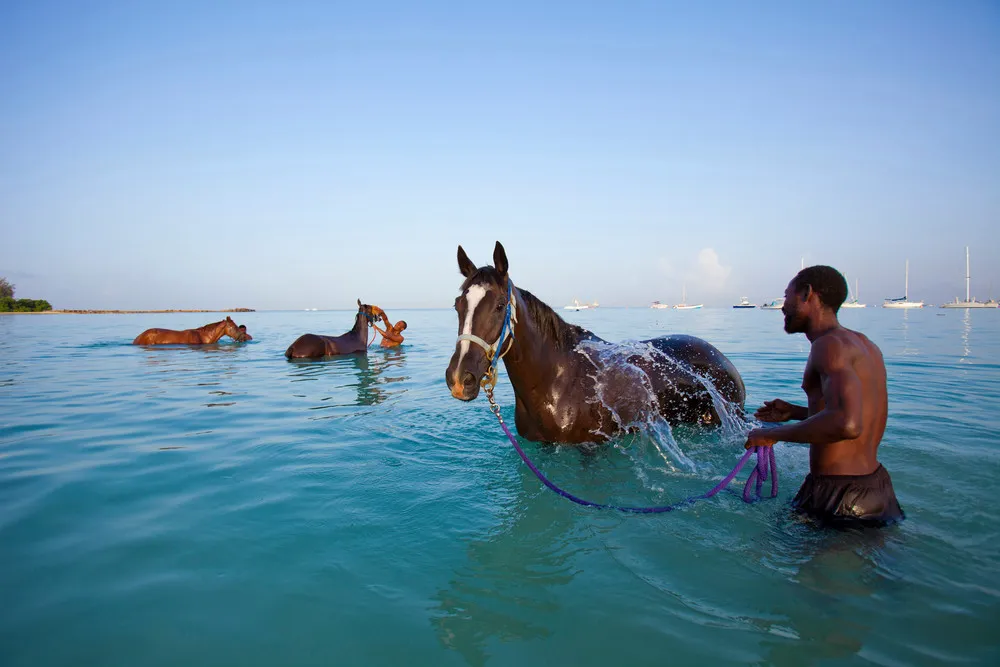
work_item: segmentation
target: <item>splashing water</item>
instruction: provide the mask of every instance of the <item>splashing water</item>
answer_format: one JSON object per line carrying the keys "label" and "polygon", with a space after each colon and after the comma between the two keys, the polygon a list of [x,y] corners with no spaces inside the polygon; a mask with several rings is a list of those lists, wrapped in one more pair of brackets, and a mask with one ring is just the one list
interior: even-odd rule
{"label": "splashing water", "polygon": [[[689,366],[670,357],[646,342],[609,343],[602,341],[583,341],[576,350],[594,363],[595,369],[590,375],[595,383],[595,402],[600,404],[611,414],[616,430],[627,433],[637,433],[655,445],[659,454],[667,466],[674,472],[679,467],[690,472],[696,471],[696,465],[679,446],[669,423],[662,413],[658,397],[647,373],[636,362],[641,359],[653,367],[676,368],[697,377],[709,396],[720,421],[720,434],[724,440],[744,438],[749,428],[740,409],[726,400],[710,378],[697,373]],[[613,434],[604,429],[594,430],[595,435],[611,438]],[[630,387],[634,391],[622,392],[621,387]]]}

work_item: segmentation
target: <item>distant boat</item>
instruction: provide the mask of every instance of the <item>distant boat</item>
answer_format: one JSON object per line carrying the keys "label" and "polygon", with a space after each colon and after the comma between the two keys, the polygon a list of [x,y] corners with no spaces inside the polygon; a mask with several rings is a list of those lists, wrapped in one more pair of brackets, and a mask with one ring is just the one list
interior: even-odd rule
{"label": "distant boat", "polygon": [[592,306],[588,304],[579,302],[579,299],[574,299],[573,304],[564,306],[565,311],[566,310],[578,311],[586,309],[590,309]]}
{"label": "distant boat", "polygon": [[970,281],[971,279],[969,257],[969,247],[966,245],[966,295],[964,301],[960,301],[957,296],[953,302],[940,305],[941,308],[997,308],[998,306],[996,301],[992,299],[986,302],[982,302],[970,297]]}
{"label": "distant boat", "polygon": [[744,296],[745,297],[741,297],[739,304],[732,305],[734,309],[752,309],[757,307],[756,304],[751,303],[748,298]]}
{"label": "distant boat", "polygon": [[659,301],[653,301],[649,308],[656,309],[668,309],[671,307],[667,304],[662,303]]}
{"label": "distant boat", "polygon": [[761,309],[774,310],[779,310],[783,307],[785,299],[782,297],[761,305]]}
{"label": "distant boat", "polygon": [[888,298],[884,300],[883,308],[898,309],[903,309],[924,308],[924,301],[910,301],[908,298],[908,260],[906,260],[905,269],[904,296],[896,298]]}
{"label": "distant boat", "polygon": [[686,283],[684,283],[682,290],[682,302],[673,306],[674,309],[684,310],[701,309],[703,306],[703,304],[696,304],[692,305],[686,304]]}
{"label": "distant boat", "polygon": [[319,309],[315,308],[306,308],[305,311],[316,311]]}
{"label": "distant boat", "polygon": [[842,304],[841,308],[865,308],[866,304],[859,303],[858,293],[858,282],[856,278],[856,283],[853,298],[849,300]]}

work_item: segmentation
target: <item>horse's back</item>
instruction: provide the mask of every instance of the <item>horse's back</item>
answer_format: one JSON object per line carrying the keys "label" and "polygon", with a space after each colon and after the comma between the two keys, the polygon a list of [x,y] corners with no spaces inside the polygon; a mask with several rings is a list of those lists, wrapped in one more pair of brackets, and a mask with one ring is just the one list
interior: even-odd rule
{"label": "horse's back", "polygon": [[190,332],[158,328],[152,328],[146,330],[140,334],[132,341],[133,345],[180,344],[190,343],[189,336],[185,336]]}
{"label": "horse's back", "polygon": [[363,351],[367,346],[360,346],[353,341],[345,341],[344,336],[332,337],[308,333],[302,335],[289,346],[285,353],[286,358],[313,358],[355,353]]}
{"label": "horse's back", "polygon": [[[742,378],[735,366],[722,352],[706,341],[690,335],[670,335],[646,341],[675,363],[667,365],[653,364],[647,371],[661,402],[664,415],[672,422],[706,421],[706,416],[711,415],[710,421],[717,421],[718,417],[711,394],[706,387],[706,380],[714,387],[720,397],[742,410],[745,400],[745,388]],[[638,360],[639,365],[646,365]]]}
{"label": "horse's back", "polygon": [[704,340],[690,335],[676,334],[656,338],[649,341],[654,347],[674,359],[683,362],[699,375],[708,376],[724,398],[742,406],[745,400],[745,385],[739,372],[733,363],[716,347]]}

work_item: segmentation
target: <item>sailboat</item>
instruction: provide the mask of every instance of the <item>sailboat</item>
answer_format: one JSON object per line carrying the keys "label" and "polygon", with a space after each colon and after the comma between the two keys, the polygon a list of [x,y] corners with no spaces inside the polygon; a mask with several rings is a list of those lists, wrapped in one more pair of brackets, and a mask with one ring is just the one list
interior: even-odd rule
{"label": "sailboat", "polygon": [[672,307],[675,309],[684,310],[701,309],[703,306],[703,304],[696,304],[692,305],[686,304],[686,281],[682,288],[682,301]]}
{"label": "sailboat", "polygon": [[883,308],[898,309],[924,308],[924,301],[910,301],[908,298],[908,260],[905,261],[905,271],[904,296],[899,298],[888,298],[884,300]]}
{"label": "sailboat", "polygon": [[849,300],[842,304],[841,308],[865,308],[867,304],[859,303],[859,299],[858,282],[856,278],[854,294],[853,298]]}
{"label": "sailboat", "polygon": [[997,302],[992,300],[985,302],[980,302],[974,298],[970,298],[970,280],[969,247],[966,245],[966,292],[965,301],[960,301],[957,296],[954,302],[947,303],[940,306],[942,308],[998,308]]}

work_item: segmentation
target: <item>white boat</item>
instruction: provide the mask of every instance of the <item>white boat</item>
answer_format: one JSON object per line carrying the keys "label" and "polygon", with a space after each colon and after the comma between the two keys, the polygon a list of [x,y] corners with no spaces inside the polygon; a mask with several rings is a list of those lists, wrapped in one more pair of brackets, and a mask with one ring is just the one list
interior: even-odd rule
{"label": "white boat", "polygon": [[779,310],[783,307],[785,299],[782,297],[761,305],[761,309],[774,310]]}
{"label": "white boat", "polygon": [[751,303],[748,298],[749,297],[742,296],[739,303],[732,306],[735,309],[752,309],[757,307],[756,304]]}
{"label": "white boat", "polygon": [[703,304],[686,304],[686,283],[684,283],[682,290],[682,301],[679,303],[673,306],[673,309],[684,310],[702,309]]}
{"label": "white boat", "polygon": [[942,304],[940,308],[998,308],[997,301],[991,299],[985,302],[981,302],[974,298],[970,298],[970,281],[971,279],[969,257],[969,247],[966,245],[966,293],[964,301],[960,301],[957,296],[953,302]]}
{"label": "white boat", "polygon": [[841,308],[866,308],[866,304],[860,303],[858,295],[858,282],[856,278],[856,283],[853,298],[849,300],[842,304]]}
{"label": "white boat", "polygon": [[650,306],[650,308],[655,309],[668,309],[671,307],[667,304],[662,303],[659,301],[653,301]]}
{"label": "white boat", "polygon": [[905,269],[904,296],[897,298],[888,298],[884,300],[883,308],[896,309],[911,309],[924,307],[924,301],[910,301],[908,298],[908,260],[906,260]]}
{"label": "white boat", "polygon": [[579,302],[579,299],[574,299],[571,305],[564,306],[564,309],[567,310],[578,311],[591,308],[591,305]]}

